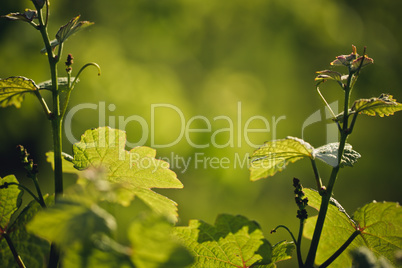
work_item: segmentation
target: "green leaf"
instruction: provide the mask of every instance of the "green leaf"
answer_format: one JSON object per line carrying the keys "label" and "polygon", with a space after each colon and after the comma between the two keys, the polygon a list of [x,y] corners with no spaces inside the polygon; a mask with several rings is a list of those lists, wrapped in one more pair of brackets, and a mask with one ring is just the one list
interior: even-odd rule
{"label": "green leaf", "polygon": [[292,253],[295,248],[295,246],[293,242],[281,241],[274,245],[272,249],[272,263],[275,263],[286,260],[291,259]]}
{"label": "green leaf", "polygon": [[[59,77],[58,80],[58,84],[59,90],[63,91],[67,91],[69,88],[68,82],[68,78],[66,77]],[[42,90],[52,90],[52,82],[51,80],[47,80],[38,84],[38,87]],[[74,81],[75,77],[71,77],[70,80],[71,82]],[[77,82],[79,82],[79,79],[77,79]]]}
{"label": "green leaf", "polygon": [[121,254],[117,254],[113,250],[104,251],[93,247],[89,248],[79,244],[75,244],[75,245],[63,251],[64,255],[62,259],[62,267],[67,268],[87,267],[90,268],[108,268],[112,267],[125,268],[132,268],[133,266],[129,258],[125,255]]}
{"label": "green leaf", "polygon": [[15,185],[11,185],[6,187],[5,185],[9,183],[18,183],[18,182],[14,175],[9,175],[3,178],[0,178],[0,186],[3,186],[6,188],[0,188],[0,235],[5,230],[6,230],[10,222],[11,217],[15,211],[19,208],[21,204],[21,200],[20,196],[21,190]]}
{"label": "green leaf", "polygon": [[378,98],[364,99],[356,100],[352,107],[352,111],[370,116],[374,116],[378,115],[381,117],[392,115],[396,112],[402,110],[402,104],[397,102],[393,97],[392,95],[386,94],[381,94]]}
{"label": "green leaf", "polygon": [[82,21],[78,22],[80,15],[76,17],[75,17],[69,21],[66,25],[62,26],[58,31],[56,35],[56,39],[57,39],[59,43],[63,43],[67,38],[86,27],[90,26],[94,24],[93,22],[86,21]]}
{"label": "green leaf", "polygon": [[353,70],[357,70],[361,65],[361,69],[362,68],[366,66],[374,63],[373,59],[365,55],[364,57],[362,56],[354,60],[353,61],[351,64],[351,69]]}
{"label": "green leaf", "polygon": [[[64,249],[63,267],[106,267],[120,267],[155,268],[163,267],[168,268],[175,268],[186,267],[193,262],[193,257],[177,240],[173,235],[173,227],[165,218],[150,211],[138,210],[131,206],[130,210],[122,210],[130,213],[130,222],[125,223],[127,219],[119,221],[118,231],[122,234],[118,235],[114,234],[110,236],[103,234],[92,236],[93,243],[84,245],[79,243]],[[118,219],[122,219],[120,215],[114,215]],[[116,209],[121,212],[115,205],[112,210]],[[116,236],[121,238],[115,241]],[[113,211],[117,214],[119,212]]]}
{"label": "green leaf", "polygon": [[[320,241],[318,247],[316,259],[316,263],[320,264],[327,260],[350,236],[356,229],[354,223],[343,209],[339,209],[332,201],[329,206]],[[358,236],[347,249],[333,262],[331,267],[351,267],[351,260],[349,256],[350,250],[357,247],[357,241],[359,238]],[[305,188],[303,190],[308,198],[308,205],[318,210],[321,202],[321,197],[316,191]],[[306,219],[303,235],[308,239],[312,239],[317,218],[317,215]]]}
{"label": "green leaf", "polygon": [[[333,167],[339,166],[338,165],[338,159],[339,143],[331,143],[320,147],[316,149],[314,149],[313,153],[314,157]],[[361,156],[358,152],[352,150],[352,146],[350,144],[346,144],[344,148],[344,150],[341,163],[340,164],[341,167],[348,166],[353,166]]]}
{"label": "green leaf", "polygon": [[[70,36],[83,29],[94,24],[93,22],[85,21],[78,21],[80,17],[80,15],[78,16],[73,18],[66,24],[59,28],[58,32],[56,34],[56,39],[52,40],[50,43],[51,47],[54,48],[60,44],[66,41]],[[46,48],[41,49],[41,53],[47,53]]]}
{"label": "green leaf", "polygon": [[[272,176],[277,172],[283,170],[288,163],[292,163],[306,157],[312,159],[317,158],[335,168],[338,164],[338,153],[339,143],[331,143],[320,147],[316,149],[308,143],[301,139],[293,137],[287,137],[286,139],[270,141],[266,143],[260,148],[255,151],[251,157],[250,174],[250,180],[255,181],[267,177]],[[351,145],[346,144],[340,167],[351,166],[361,157],[360,154],[353,150]]]}
{"label": "green leaf", "polygon": [[254,152],[251,157],[250,173],[250,180],[255,181],[266,177],[273,176],[276,172],[281,171],[285,168],[288,163],[292,163],[306,157],[313,158],[313,147],[308,143],[299,138],[291,137],[287,137],[286,139],[276,140],[268,142]]}
{"label": "green leaf", "polygon": [[0,107],[6,107],[12,105],[19,109],[26,93],[34,93],[39,88],[33,80],[23,77],[8,77],[10,78],[0,79]]}
{"label": "green leaf", "polygon": [[235,216],[224,214],[218,216],[214,227],[200,220],[191,220],[188,227],[175,227],[175,233],[180,239],[192,252],[195,257],[196,262],[191,267],[275,267],[275,263],[290,258],[291,252],[294,248],[294,244],[285,242],[279,244],[273,249],[269,242],[264,237],[262,231],[257,223],[242,216]]}
{"label": "green leaf", "polygon": [[84,203],[80,203],[65,199],[59,199],[55,205],[39,212],[27,226],[27,230],[43,238],[63,246],[70,246],[77,242],[81,242],[82,244],[86,244],[92,241],[92,236],[98,233],[109,233],[116,229],[116,222],[114,217],[94,203],[93,202],[90,206]]}
{"label": "green leaf", "polygon": [[359,223],[364,241],[364,245],[374,252],[384,257],[394,263],[395,252],[402,249],[402,209],[398,203],[388,202],[376,202],[374,201],[357,210],[354,214],[353,219]]}
{"label": "green leaf", "polygon": [[335,80],[336,81],[341,82],[341,80],[342,74],[338,72],[331,70],[322,70],[324,71],[320,71],[316,72],[319,74],[315,79],[315,81]]}
{"label": "green leaf", "polygon": [[[331,267],[350,267],[352,264],[350,256],[351,250],[364,246],[368,248],[378,256],[382,256],[392,263],[394,262],[394,253],[402,248],[402,210],[398,203],[386,202],[380,203],[374,202],[366,205],[355,212],[352,219],[335,199],[331,199],[327,214],[327,218],[325,222],[317,252],[316,262],[319,264],[327,260],[356,230],[360,230],[361,234],[355,238],[349,246],[331,265]],[[318,210],[321,202],[321,197],[317,192],[310,189],[305,188],[304,191],[309,200],[308,205]],[[304,230],[304,236],[311,239],[313,234],[317,217],[315,216],[307,219]]]}
{"label": "green leaf", "polygon": [[25,9],[25,12],[23,13],[18,13],[20,12],[14,13],[10,13],[6,15],[0,16],[11,20],[20,20],[26,22],[32,22],[33,19],[37,18],[37,11],[35,10]]}
{"label": "green leaf", "polygon": [[[41,205],[34,200],[27,205],[8,229],[7,231],[18,253],[26,266],[30,268],[41,268],[45,266],[45,260],[49,254],[50,244],[46,241],[38,237],[27,232],[26,227],[27,224],[38,212],[42,210]],[[0,251],[1,267],[8,268],[12,268],[16,267],[14,258],[4,238],[0,242]],[[44,197],[46,205],[53,203],[54,198],[51,196]]]}
{"label": "green leaf", "polygon": [[148,268],[169,267],[173,268],[186,267],[193,262],[193,258],[187,250],[183,247],[172,237],[173,227],[164,219],[159,216],[148,214],[149,215],[144,215],[131,223],[128,236],[133,249],[131,259],[137,268]]}
{"label": "green leaf", "polygon": [[[81,170],[90,167],[104,167],[107,171],[107,180],[114,183],[124,184],[131,193],[130,199],[136,196],[140,198],[154,210],[174,220],[177,220],[177,204],[173,201],[152,191],[151,188],[183,188],[182,184],[177,178],[176,174],[169,169],[169,164],[161,160],[155,159],[156,151],[148,147],[136,147],[129,151],[125,151],[126,135],[124,131],[112,129],[108,127],[102,127],[100,128],[86,131],[81,137],[81,141],[73,145],[74,157],[73,162],[76,168]],[[129,200],[120,200],[126,202]]]}

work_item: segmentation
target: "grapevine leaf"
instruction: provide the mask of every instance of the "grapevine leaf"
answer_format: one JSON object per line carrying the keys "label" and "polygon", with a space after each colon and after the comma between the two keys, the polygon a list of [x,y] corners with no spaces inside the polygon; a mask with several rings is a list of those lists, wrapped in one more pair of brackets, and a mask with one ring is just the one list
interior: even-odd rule
{"label": "grapevine leaf", "polygon": [[[352,263],[350,256],[350,252],[355,249],[364,246],[374,252],[377,256],[381,256],[385,258],[390,262],[394,262],[394,253],[402,248],[402,210],[398,203],[386,202],[381,203],[373,202],[359,209],[354,213],[353,218],[350,218],[343,208],[333,198],[327,213],[327,219],[324,225],[320,242],[318,246],[316,262],[321,264],[330,257],[356,230],[360,230],[361,234],[357,236],[349,246],[331,265],[331,267],[350,267]],[[303,189],[309,200],[309,205],[318,210],[320,206],[321,198],[317,192],[309,189]],[[304,230],[304,235],[311,240],[317,218],[316,216],[307,219]]]}
{"label": "grapevine leaf", "polygon": [[364,245],[374,252],[384,257],[394,263],[394,256],[396,251],[402,249],[402,209],[398,203],[388,202],[372,202],[359,209],[355,212],[353,217],[355,221],[357,221],[362,229],[362,234],[364,241]]}
{"label": "grapevine leaf", "polygon": [[351,54],[347,55],[343,55],[337,56],[335,60],[330,63],[330,65],[337,66],[350,66],[352,62],[356,59],[357,59],[358,56],[355,45],[354,47],[353,45],[352,48],[353,50]]}
{"label": "grapevine leaf", "polygon": [[[338,164],[338,155],[339,143],[331,143],[326,145],[325,145],[318,148],[314,149],[313,153],[314,157],[319,159],[325,163],[335,168]],[[358,152],[352,150],[352,146],[350,144],[346,144],[344,148],[342,159],[340,166],[342,167],[347,166],[353,166],[361,156]]]}
{"label": "grapevine leaf", "polygon": [[275,263],[286,260],[291,259],[292,253],[295,248],[293,242],[281,241],[274,245],[272,249],[272,262]]}
{"label": "grapevine leaf", "polygon": [[[131,223],[126,224],[120,224],[119,217],[119,215],[114,215],[120,225],[118,229],[121,234],[114,234],[113,237],[123,239],[123,242],[112,238],[104,234],[93,236],[93,243],[89,245],[80,244],[78,243],[70,247],[64,249],[63,267],[69,268],[78,267],[128,267],[149,268],[160,268],[158,267],[175,268],[186,267],[192,263],[193,259],[191,255],[177,240],[172,234],[173,230],[173,226],[165,218],[150,211],[138,210],[131,207],[130,212]],[[113,206],[113,214],[117,207]]]}
{"label": "grapevine leaf", "polygon": [[250,180],[255,181],[266,177],[273,176],[277,172],[283,170],[289,162],[295,162],[305,157],[313,158],[313,147],[308,143],[301,139],[293,137],[287,137],[286,139],[276,140],[268,142],[254,152],[251,157],[250,174]]}
{"label": "grapevine leaf", "polygon": [[351,64],[351,68],[352,70],[356,70],[361,67],[362,68],[366,66],[374,63],[374,60],[371,58],[365,55],[364,57],[362,56],[354,60],[353,61]]}
{"label": "grapevine leaf", "polygon": [[193,262],[193,258],[188,251],[175,240],[172,236],[173,226],[164,219],[154,214],[146,215],[132,222],[130,226],[128,236],[133,249],[131,259],[137,268],[145,268],[172,267],[170,268],[186,267]]}
{"label": "grapevine leaf", "polygon": [[[329,205],[326,219],[317,251],[316,263],[322,263],[328,259],[350,236],[356,229],[354,224],[343,209],[339,209],[333,202]],[[358,236],[347,249],[333,262],[331,267],[351,267],[351,260],[349,256],[349,251],[357,247],[357,240],[362,239]],[[321,202],[321,197],[317,191],[305,188],[303,190],[308,198],[308,205],[318,210]],[[305,225],[303,235],[309,239],[312,239],[313,234],[317,218],[317,216],[307,218]]]}
{"label": "grapevine leaf", "polygon": [[322,70],[324,71],[320,71],[316,72],[319,74],[315,79],[315,81],[335,80],[336,81],[341,82],[341,80],[342,74],[338,72],[331,70]]}
{"label": "grapevine leaf", "polygon": [[[183,188],[182,184],[177,178],[176,174],[169,169],[169,164],[161,160],[155,159],[156,151],[148,147],[136,147],[129,151],[125,150],[126,135],[124,131],[112,129],[108,127],[103,127],[87,131],[81,136],[81,141],[73,145],[74,157],[73,162],[76,168],[81,170],[90,167],[104,167],[107,171],[107,180],[113,183],[124,184],[131,193],[130,199],[137,196],[150,206],[153,210],[161,213],[173,220],[177,220],[177,204],[173,201],[152,191],[151,188]],[[126,202],[129,200],[120,200]]]}
{"label": "grapevine leaf", "polygon": [[94,203],[90,205],[85,204],[66,199],[59,199],[55,205],[50,207],[45,210],[39,212],[27,226],[28,231],[32,232],[40,237],[64,246],[71,246],[76,242],[80,242],[83,244],[87,244],[91,240],[93,235],[100,233],[108,233],[116,229],[116,222],[113,216]]}
{"label": "grapevine leaf", "polygon": [[[78,21],[80,17],[80,15],[78,16],[73,18],[66,24],[60,27],[57,33],[56,34],[56,39],[52,40],[50,43],[51,47],[54,48],[60,44],[66,41],[70,36],[83,29],[94,24],[93,22],[85,21]],[[47,53],[46,48],[41,49],[41,53]]]}
{"label": "grapevine leaf", "polygon": [[[24,209],[8,229],[9,235],[18,253],[26,266],[31,268],[41,268],[45,266],[45,261],[46,257],[49,253],[50,246],[48,242],[33,235],[27,232],[25,227],[27,223],[31,221],[35,214],[42,209],[39,203],[34,200],[32,200]],[[4,238],[0,242],[0,251],[1,267],[8,268],[15,268],[15,260]],[[54,198],[51,196],[44,197],[46,205],[53,203]]]}
{"label": "grapevine leaf", "polygon": [[[66,77],[59,77],[58,80],[58,84],[59,90],[63,91],[67,91],[69,89],[68,78]],[[52,82],[51,80],[47,80],[38,84],[38,87],[42,90],[52,90]],[[70,81],[74,81],[75,77],[71,77],[70,80]],[[79,82],[79,79],[77,79],[77,82]]]}
{"label": "grapevine leaf", "polygon": [[356,100],[353,105],[352,108],[353,111],[371,116],[379,115],[381,117],[392,115],[396,112],[402,110],[402,104],[397,102],[393,97],[392,95],[385,94],[381,94],[378,98],[364,99]]}
{"label": "grapevine leaf", "polygon": [[86,27],[90,26],[94,24],[93,22],[86,21],[82,21],[78,22],[80,15],[72,19],[65,25],[61,27],[60,28],[56,35],[56,39],[57,39],[59,43],[63,43],[68,37],[72,35]]}
{"label": "grapevine leaf", "polygon": [[86,249],[84,245],[76,244],[62,252],[65,254],[62,260],[62,267],[67,268],[85,267],[108,268],[112,267],[127,268],[132,268],[133,266],[127,256],[123,254],[119,254],[111,250],[105,251],[92,247],[87,247]]}
{"label": "grapevine leaf", "polygon": [[20,20],[26,22],[32,22],[33,19],[37,18],[37,11],[35,10],[25,9],[25,12],[23,13],[18,12],[16,13],[10,13],[6,15],[2,16],[0,16],[11,20]]}
{"label": "grapevine leaf", "polygon": [[12,105],[19,109],[26,93],[34,93],[39,88],[33,80],[23,77],[8,77],[10,78],[0,79],[0,107],[6,107]]}
{"label": "grapevine leaf", "polygon": [[280,243],[273,249],[269,242],[264,237],[262,231],[257,223],[242,216],[235,216],[224,214],[218,216],[214,227],[200,220],[191,220],[188,227],[175,227],[175,233],[178,237],[192,252],[195,257],[195,262],[191,267],[197,268],[206,267],[275,267],[275,263],[290,258],[291,252],[294,248],[293,243]]}
{"label": "grapevine leaf", "polygon": [[18,183],[18,182],[14,175],[9,175],[3,178],[0,178],[0,186],[2,186],[5,188],[0,188],[0,235],[6,230],[10,222],[10,219],[14,212],[20,207],[21,203],[21,198],[20,196],[21,190],[19,190],[18,186],[15,185],[5,186],[9,183]]}

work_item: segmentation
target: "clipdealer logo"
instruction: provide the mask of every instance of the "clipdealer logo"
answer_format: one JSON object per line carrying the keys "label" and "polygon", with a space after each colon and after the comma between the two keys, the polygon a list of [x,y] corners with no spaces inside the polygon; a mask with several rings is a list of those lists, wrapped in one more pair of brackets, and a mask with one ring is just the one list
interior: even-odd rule
{"label": "clipdealer logo", "polygon": [[[191,168],[198,169],[239,169],[247,168],[250,163],[249,154],[236,153],[232,156],[219,157],[207,155],[201,150],[207,148],[222,148],[235,147],[240,148],[245,145],[255,149],[261,146],[261,144],[254,144],[249,137],[254,133],[266,133],[273,140],[277,139],[276,135],[279,123],[287,118],[283,115],[278,117],[273,116],[269,120],[261,115],[254,115],[244,120],[242,114],[242,102],[237,102],[236,116],[220,115],[211,118],[201,115],[195,115],[186,120],[185,114],[179,107],[168,103],[150,104],[150,118],[149,123],[144,117],[135,114],[127,117],[121,116],[106,116],[106,112],[114,112],[117,106],[113,104],[106,105],[106,101],[97,103],[83,103],[75,106],[66,114],[64,131],[67,139],[73,144],[78,142],[71,129],[73,117],[82,110],[93,110],[97,112],[99,126],[107,126],[125,131],[128,124],[133,123],[139,124],[140,138],[135,142],[126,141],[125,147],[132,148],[149,143],[150,147],[157,149],[173,147],[183,140],[190,146],[199,150],[191,155],[183,156],[172,152],[167,156],[157,158],[142,158],[134,153],[130,153],[130,165],[142,168],[152,168],[155,172],[158,167],[171,168],[184,173]],[[174,114],[179,123],[179,131],[173,141],[162,143],[157,141],[155,134],[159,131],[156,123],[157,115]],[[305,129],[309,126],[331,117],[329,111],[325,110],[325,117],[322,116],[322,110],[317,110],[303,122],[301,134],[303,139]],[[337,131],[336,124],[327,124],[327,142],[337,141]],[[209,136],[208,141],[198,142],[191,138],[193,133],[202,133]],[[223,133],[228,138],[219,144],[217,136]],[[338,110],[338,102],[330,103],[332,110]],[[105,146],[106,142],[102,141],[89,146]],[[214,124],[225,124],[224,128],[213,128]],[[253,122],[258,122],[260,128],[251,128]],[[120,151],[121,160],[125,160],[125,153]],[[194,128],[195,122],[205,127]]]}

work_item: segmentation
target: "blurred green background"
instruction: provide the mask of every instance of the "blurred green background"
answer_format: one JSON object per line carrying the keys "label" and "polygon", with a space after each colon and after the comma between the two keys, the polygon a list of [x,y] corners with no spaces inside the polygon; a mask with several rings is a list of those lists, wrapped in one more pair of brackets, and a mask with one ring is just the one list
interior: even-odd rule
{"label": "blurred green background", "polygon": [[[151,134],[156,144],[168,144],[175,141],[184,127],[176,110],[158,107],[152,115],[152,105],[168,104],[178,109],[191,129],[205,129],[210,122],[211,132],[189,134],[190,142],[209,146],[205,148],[194,148],[184,135],[175,145],[157,149],[157,157],[172,159],[172,154],[191,163],[187,170],[172,163],[172,167],[185,187],[181,190],[157,190],[179,203],[179,225],[185,225],[189,219],[197,218],[212,223],[219,213],[241,214],[259,222],[271,243],[290,238],[285,233],[269,234],[269,230],[282,223],[297,233],[298,223],[293,195],[292,178],[297,176],[305,187],[315,187],[310,161],[304,160],[291,165],[284,171],[271,178],[252,183],[247,168],[236,161],[244,158],[255,150],[254,146],[275,138],[290,136],[302,137],[303,122],[316,112],[321,114],[322,120],[304,128],[304,139],[316,147],[326,144],[330,123],[322,102],[314,88],[315,71],[330,68],[329,63],[338,55],[351,53],[351,44],[356,45],[360,54],[367,45],[367,53],[376,63],[364,69],[352,95],[352,99],[378,96],[382,93],[392,93],[397,100],[402,100],[401,11],[402,2],[392,0],[379,1],[259,0],[242,1],[192,0],[84,1],[71,0],[67,1],[51,1],[51,8],[49,33],[53,38],[59,27],[80,13],[83,20],[92,21],[96,24],[70,38],[64,46],[64,58],[70,52],[74,57],[74,71],[87,62],[96,62],[102,67],[102,75],[97,78],[95,69],[87,69],[72,95],[71,108],[81,103],[96,104],[99,109],[81,109],[73,116],[71,132],[77,140],[86,129],[100,126],[99,114],[105,115],[105,124],[126,129],[130,143],[135,143],[144,138],[145,145],[152,146]],[[372,118],[360,116],[353,134],[348,141],[363,156],[353,168],[344,168],[341,172],[333,194],[350,214],[361,206],[373,200],[401,201],[401,139],[402,113],[388,118]],[[10,107],[0,110],[0,176],[14,174],[28,184],[14,148],[18,144],[25,145],[38,163],[45,192],[52,192],[51,171],[44,154],[52,148],[50,126],[33,96],[27,96],[21,109]],[[19,75],[31,78],[38,83],[49,79],[47,58],[38,52],[43,47],[39,33],[26,24],[2,19],[0,23],[0,78]],[[269,125],[269,131],[248,134],[248,143],[244,136],[246,121],[254,116],[265,117]],[[0,14],[6,14],[34,7],[29,0],[11,1],[0,2]],[[342,107],[342,91],[334,84],[327,82],[321,88],[329,103],[339,103],[339,112]],[[228,158],[227,168],[216,168],[203,162],[196,167],[195,156]],[[118,122],[134,115],[142,117],[147,125],[148,135],[144,134],[144,128],[137,121],[127,121],[125,126]],[[250,122],[248,128],[262,129],[266,127],[260,118]],[[330,171],[327,166],[318,164],[325,184]],[[71,143],[65,138],[63,151],[71,153]],[[233,120],[233,136],[226,131],[232,125],[222,118]],[[67,176],[65,184],[71,184],[75,178]],[[280,267],[292,267],[292,262],[284,262]],[[59,71],[61,76],[65,71],[61,63]],[[196,115],[205,118],[192,120]],[[215,139],[219,147],[211,144]],[[151,130],[152,117],[155,126]]]}

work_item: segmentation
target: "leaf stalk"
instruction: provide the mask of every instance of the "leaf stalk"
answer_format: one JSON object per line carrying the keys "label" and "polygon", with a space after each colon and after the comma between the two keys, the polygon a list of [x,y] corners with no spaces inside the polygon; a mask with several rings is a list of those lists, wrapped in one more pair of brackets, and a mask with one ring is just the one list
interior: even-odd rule
{"label": "leaf stalk", "polygon": [[344,252],[344,251],[353,241],[357,236],[361,234],[361,231],[359,229],[352,233],[352,234],[344,244],[332,255],[322,264],[318,267],[320,268],[324,268],[329,266],[336,258],[340,256],[340,254]]}

